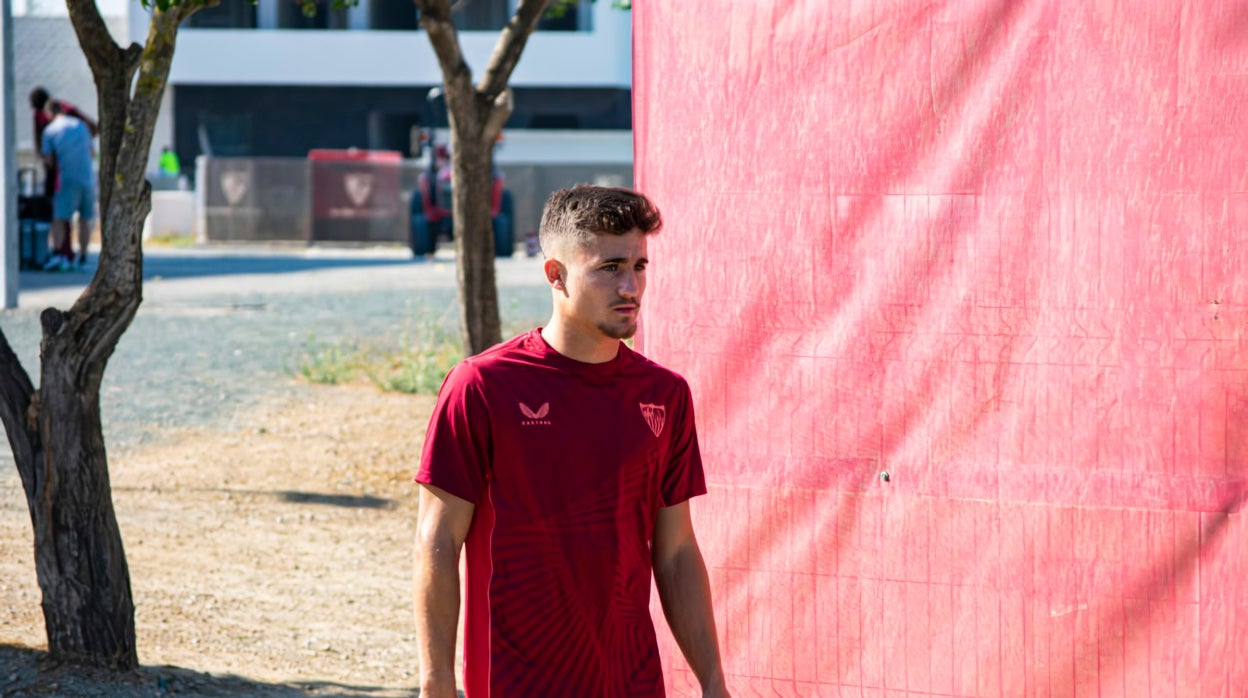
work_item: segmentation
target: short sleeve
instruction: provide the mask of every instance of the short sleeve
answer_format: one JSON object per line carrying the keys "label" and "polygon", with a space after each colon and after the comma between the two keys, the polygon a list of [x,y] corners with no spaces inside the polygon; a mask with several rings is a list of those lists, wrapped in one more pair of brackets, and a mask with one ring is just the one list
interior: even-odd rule
{"label": "short sleeve", "polygon": [[662,507],[671,506],[706,493],[705,479],[697,436],[692,398],[688,385],[681,379],[675,405],[671,447],[662,482]]}
{"label": "short sleeve", "polygon": [[416,482],[431,485],[475,504],[479,503],[486,490],[492,455],[489,411],[484,397],[482,378],[471,362],[461,362],[449,373],[442,386],[427,431]]}

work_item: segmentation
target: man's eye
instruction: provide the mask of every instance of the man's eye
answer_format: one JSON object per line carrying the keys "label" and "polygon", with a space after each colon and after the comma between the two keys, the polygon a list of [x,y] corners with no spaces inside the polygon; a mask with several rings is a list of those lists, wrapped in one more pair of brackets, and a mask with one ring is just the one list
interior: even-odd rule
{"label": "man's eye", "polygon": [[618,264],[609,264],[602,267],[603,270],[609,272],[614,272],[618,270]]}

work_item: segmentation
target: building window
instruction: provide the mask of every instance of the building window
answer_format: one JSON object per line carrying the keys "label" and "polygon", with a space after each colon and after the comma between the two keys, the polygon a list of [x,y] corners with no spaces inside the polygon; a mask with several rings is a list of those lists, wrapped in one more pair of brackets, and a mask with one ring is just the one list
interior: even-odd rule
{"label": "building window", "polygon": [[453,22],[459,31],[497,31],[502,29],[510,18],[510,14],[514,9],[510,0],[472,0],[471,2],[455,3],[452,15]]}
{"label": "building window", "polygon": [[282,29],[348,29],[347,10],[344,8],[333,8],[333,0],[313,0],[314,11],[311,15],[305,14],[303,0],[271,0],[277,2],[277,28]]}
{"label": "building window", "polygon": [[192,28],[205,29],[250,29],[256,27],[256,6],[247,0],[222,0],[218,5],[211,7],[205,7],[197,11],[189,18],[187,25]]}
{"label": "building window", "polygon": [[239,113],[225,114],[202,111],[198,115],[197,139],[202,153],[218,157],[245,156],[251,155],[252,126],[252,117],[250,113]]}
{"label": "building window", "polygon": [[592,31],[591,23],[593,8],[587,0],[579,0],[578,2],[562,4],[553,2],[537,25],[537,31]]}
{"label": "building window", "polygon": [[370,0],[368,7],[368,29],[385,30],[414,30],[418,28],[418,13],[412,0]]}

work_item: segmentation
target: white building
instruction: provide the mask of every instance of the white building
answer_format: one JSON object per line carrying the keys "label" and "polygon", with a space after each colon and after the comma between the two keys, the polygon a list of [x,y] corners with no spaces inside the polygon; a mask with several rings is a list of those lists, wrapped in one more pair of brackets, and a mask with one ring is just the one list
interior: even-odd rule
{"label": "white building", "polygon": [[[446,126],[443,102],[427,99],[430,89],[441,84],[440,69],[411,0],[362,0],[350,9],[333,9],[330,0],[318,0],[319,10],[311,19],[301,12],[298,0],[223,0],[218,7],[196,13],[180,31],[164,109],[153,144],[153,153],[170,144],[187,167],[201,154],[220,156],[304,156],[313,148],[359,148],[396,150],[410,156],[412,127]],[[515,110],[506,127],[508,131],[564,129],[614,131],[627,143],[631,124],[631,15],[602,0],[570,8],[563,18],[545,19],[530,39],[510,83],[515,94]],[[468,0],[455,15],[465,56],[479,79],[515,0]],[[139,1],[131,1],[129,29],[131,37],[146,37],[148,16]]]}

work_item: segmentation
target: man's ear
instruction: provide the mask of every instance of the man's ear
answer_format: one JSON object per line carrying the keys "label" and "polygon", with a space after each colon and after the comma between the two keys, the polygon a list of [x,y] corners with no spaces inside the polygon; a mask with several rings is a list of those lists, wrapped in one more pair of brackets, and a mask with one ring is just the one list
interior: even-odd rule
{"label": "man's ear", "polygon": [[558,261],[554,259],[547,259],[544,263],[543,268],[548,284],[554,289],[560,291],[566,291],[566,271],[563,265]]}

